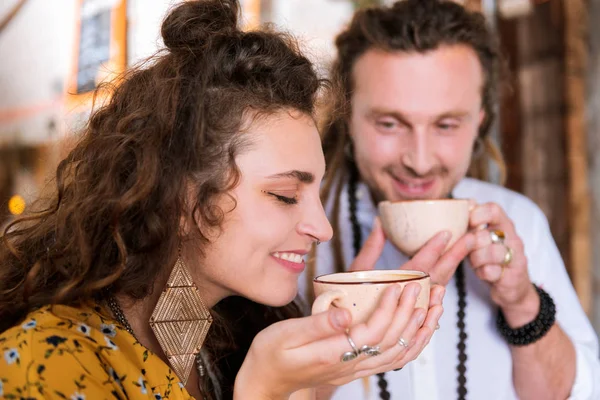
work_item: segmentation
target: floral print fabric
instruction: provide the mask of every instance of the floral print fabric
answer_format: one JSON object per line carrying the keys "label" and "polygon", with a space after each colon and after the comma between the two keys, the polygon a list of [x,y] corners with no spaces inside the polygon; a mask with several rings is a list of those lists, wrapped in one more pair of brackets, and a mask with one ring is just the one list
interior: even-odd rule
{"label": "floral print fabric", "polygon": [[76,308],[60,305],[44,307],[30,313],[21,324],[10,329],[0,335],[0,398],[13,399],[64,399],[75,400],[108,399],[171,399],[175,400],[192,399],[170,367],[157,356],[139,343],[136,339],[114,321],[105,317],[99,307]]}

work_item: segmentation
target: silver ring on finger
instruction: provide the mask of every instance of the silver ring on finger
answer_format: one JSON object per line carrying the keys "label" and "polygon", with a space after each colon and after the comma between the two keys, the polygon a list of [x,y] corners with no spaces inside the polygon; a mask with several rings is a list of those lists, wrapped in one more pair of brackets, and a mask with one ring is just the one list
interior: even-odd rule
{"label": "silver ring on finger", "polygon": [[359,351],[356,345],[350,336],[348,332],[346,332],[346,338],[352,349],[352,351],[349,351],[342,354],[341,359],[342,362],[348,362],[353,360],[357,358],[359,354]]}
{"label": "silver ring on finger", "polygon": [[364,354],[368,356],[377,356],[381,354],[380,347],[378,346],[371,346],[365,345],[360,349],[359,354]]}
{"label": "silver ring on finger", "polygon": [[401,337],[398,341],[398,343],[401,347],[408,348],[409,346],[407,342],[406,342],[404,338]]}

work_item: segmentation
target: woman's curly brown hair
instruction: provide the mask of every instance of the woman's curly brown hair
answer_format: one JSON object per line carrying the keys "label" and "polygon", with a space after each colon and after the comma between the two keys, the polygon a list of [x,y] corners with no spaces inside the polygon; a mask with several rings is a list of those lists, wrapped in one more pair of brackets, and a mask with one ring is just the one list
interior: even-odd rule
{"label": "woman's curly brown hair", "polygon": [[[314,116],[315,99],[322,83],[308,59],[301,54],[292,37],[266,29],[244,32],[238,28],[239,4],[234,0],[185,1],[172,10],[162,24],[162,35],[166,48],[145,63],[129,71],[112,90],[109,102],[92,115],[77,145],[59,165],[56,174],[56,192],[44,207],[12,223],[5,229],[0,246],[0,333],[16,324],[32,310],[46,304],[74,304],[102,297],[108,291],[138,299],[148,295],[158,274],[174,264],[180,239],[180,222],[182,215],[193,215],[199,227],[215,227],[220,225],[225,212],[214,205],[216,197],[235,187],[240,175],[234,160],[249,140],[240,131],[250,116],[270,114],[289,108]],[[187,205],[187,182],[193,182],[196,203]],[[207,244],[206,236],[199,230],[200,243]]]}

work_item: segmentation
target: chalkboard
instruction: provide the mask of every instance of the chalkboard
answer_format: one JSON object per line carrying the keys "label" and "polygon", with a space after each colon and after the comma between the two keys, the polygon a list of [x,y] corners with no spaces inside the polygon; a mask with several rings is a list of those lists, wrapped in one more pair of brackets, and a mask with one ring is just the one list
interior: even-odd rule
{"label": "chalkboard", "polygon": [[[111,8],[101,8],[92,13],[82,13],[80,29],[77,75],[77,93],[83,93],[91,91],[96,88],[96,78],[102,65],[108,63],[110,56],[111,24]],[[85,1],[82,1],[82,9],[85,5]]]}

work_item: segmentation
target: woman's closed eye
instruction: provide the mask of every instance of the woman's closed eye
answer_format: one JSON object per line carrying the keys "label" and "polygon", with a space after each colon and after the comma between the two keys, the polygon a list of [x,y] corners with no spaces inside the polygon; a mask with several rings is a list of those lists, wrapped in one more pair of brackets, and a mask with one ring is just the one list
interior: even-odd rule
{"label": "woman's closed eye", "polygon": [[293,205],[298,203],[298,200],[296,196],[291,197],[287,196],[286,196],[272,192],[264,192],[266,193],[271,196],[272,196],[279,201],[285,204],[289,205]]}

